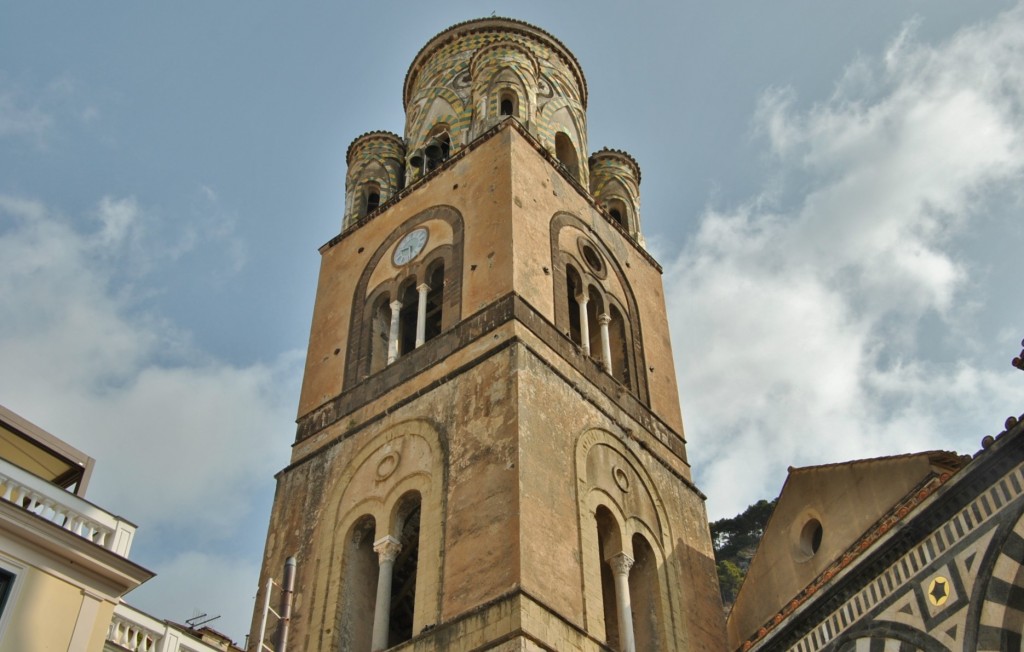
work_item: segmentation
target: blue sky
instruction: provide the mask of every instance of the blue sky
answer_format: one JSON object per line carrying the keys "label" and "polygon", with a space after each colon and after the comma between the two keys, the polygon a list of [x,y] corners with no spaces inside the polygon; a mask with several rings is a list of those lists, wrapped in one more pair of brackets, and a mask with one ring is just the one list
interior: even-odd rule
{"label": "blue sky", "polygon": [[787,467],[935,448],[969,452],[1020,408],[1024,376],[1008,366],[1024,333],[1018,255],[1024,236],[1024,8],[1006,1],[919,0],[842,3],[753,1],[704,3],[517,2],[379,3],[2,3],[0,12],[0,402],[99,459],[90,498],[140,524],[133,558],[159,574],[129,600],[161,617],[182,621],[198,610],[224,616],[214,624],[241,641],[248,626],[276,471],[287,461],[318,264],[317,248],[341,227],[346,146],[359,134],[374,129],[403,130],[401,87],[408,64],[427,39],[455,22],[496,13],[535,23],[561,39],[578,57],[589,82],[589,144],[629,150],[643,168],[641,221],[650,249],[663,264],[690,456],[712,518],[729,515],[780,489]]}

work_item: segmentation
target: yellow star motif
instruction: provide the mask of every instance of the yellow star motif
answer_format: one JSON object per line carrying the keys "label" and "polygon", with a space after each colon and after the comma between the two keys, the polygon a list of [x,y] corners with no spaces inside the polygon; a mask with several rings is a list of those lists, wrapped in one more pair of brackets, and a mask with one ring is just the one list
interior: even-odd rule
{"label": "yellow star motif", "polygon": [[949,599],[949,584],[947,579],[941,576],[933,579],[929,586],[928,595],[930,602],[935,606],[941,606]]}

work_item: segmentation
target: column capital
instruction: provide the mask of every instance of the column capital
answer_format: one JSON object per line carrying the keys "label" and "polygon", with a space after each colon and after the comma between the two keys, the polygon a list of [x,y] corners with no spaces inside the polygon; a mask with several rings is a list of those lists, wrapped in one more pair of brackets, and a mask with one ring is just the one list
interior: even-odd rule
{"label": "column capital", "polygon": [[430,286],[426,283],[422,283],[416,287],[417,291],[422,294],[427,293],[431,290]]}
{"label": "column capital", "polygon": [[600,325],[605,326],[609,324],[611,320],[610,314],[606,313],[601,313],[597,318]]}
{"label": "column capital", "polygon": [[589,301],[589,295],[582,291],[575,294],[575,298],[577,303],[586,305]]}
{"label": "column capital", "polygon": [[398,311],[402,308],[403,304],[398,300],[396,299],[390,303],[390,306],[393,311]]}
{"label": "column capital", "polygon": [[381,563],[388,561],[393,562],[401,551],[402,546],[399,540],[392,536],[388,535],[374,542],[373,549],[378,555]]}
{"label": "column capital", "polygon": [[621,575],[627,576],[634,563],[634,559],[623,552],[620,552],[610,557],[606,560],[614,573]]}

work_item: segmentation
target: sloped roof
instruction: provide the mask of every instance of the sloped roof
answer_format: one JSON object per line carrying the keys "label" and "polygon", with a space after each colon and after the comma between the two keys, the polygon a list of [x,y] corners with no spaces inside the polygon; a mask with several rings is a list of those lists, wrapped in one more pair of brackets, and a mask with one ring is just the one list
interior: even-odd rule
{"label": "sloped roof", "polygon": [[728,622],[729,646],[734,649],[758,634],[765,624],[791,611],[801,599],[813,594],[820,583],[827,581],[850,559],[850,552],[864,550],[883,533],[967,464],[971,458],[946,451],[927,451],[918,453],[873,458],[790,469],[775,509],[768,523],[757,551],[752,559]]}

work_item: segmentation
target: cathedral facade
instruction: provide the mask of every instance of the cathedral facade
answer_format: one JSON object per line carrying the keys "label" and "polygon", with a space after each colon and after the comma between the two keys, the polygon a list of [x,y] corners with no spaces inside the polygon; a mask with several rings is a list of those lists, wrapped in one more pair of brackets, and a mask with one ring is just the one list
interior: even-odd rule
{"label": "cathedral facade", "polygon": [[[640,227],[640,167],[627,152],[603,149],[587,157],[587,85],[579,62],[559,40],[533,25],[490,17],[456,25],[432,38],[414,58],[404,82],[405,133],[369,132],[348,148],[345,210],[339,234],[321,247],[321,266],[291,460],[278,476],[260,587],[295,557],[295,581],[284,642],[289,650],[368,652],[382,650],[723,650],[727,643],[703,496],[692,482],[679,406],[659,265],[644,248]],[[261,615],[258,607],[250,640],[259,638]]]}

